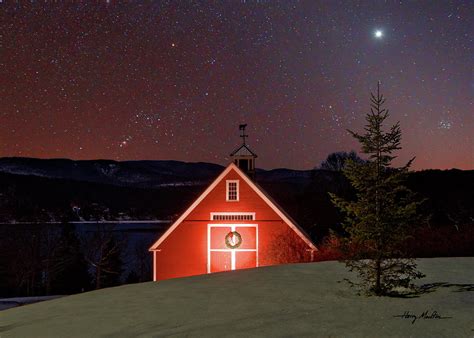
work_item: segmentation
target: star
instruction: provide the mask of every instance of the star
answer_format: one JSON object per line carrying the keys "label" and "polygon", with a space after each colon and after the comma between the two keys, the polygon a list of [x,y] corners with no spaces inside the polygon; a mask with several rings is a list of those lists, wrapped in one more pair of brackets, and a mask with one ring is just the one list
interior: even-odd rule
{"label": "star", "polygon": [[[429,138],[432,157],[417,157],[413,169],[442,168],[473,168],[470,124],[472,120],[471,95],[474,85],[470,70],[473,66],[470,32],[473,20],[466,14],[470,4],[469,0],[447,1],[425,8],[416,2],[384,2],[384,6],[362,6],[357,2],[319,1],[298,2],[282,1],[248,8],[249,1],[199,2],[177,6],[167,1],[156,1],[146,5],[128,6],[119,1],[103,0],[104,13],[96,16],[94,6],[56,6],[54,15],[41,6],[27,7],[1,5],[9,20],[0,20],[0,30],[4,32],[2,68],[3,80],[0,119],[0,156],[69,157],[76,159],[114,158],[119,154],[121,160],[150,158],[163,159],[173,158],[186,161],[215,161],[216,153],[222,166],[228,163],[224,157],[240,140],[234,126],[241,120],[253,128],[249,141],[258,143],[259,166],[268,169],[278,166],[306,169],[312,168],[334,151],[351,150],[356,142],[344,129],[361,127],[377,80],[382,80],[381,93],[387,96],[387,107],[403,127],[404,143],[399,155],[400,160],[425,151],[425,143],[409,141],[428,130],[444,136]],[[328,13],[328,20],[314,20],[323,12]],[[414,20],[422,9],[427,20]],[[442,151],[448,140],[452,147],[449,152]],[[43,28],[30,34],[39,23]],[[71,19],[83,23],[69,25]],[[77,53],[71,59],[69,48]]]}
{"label": "star", "polygon": [[446,119],[443,119],[439,121],[438,126],[439,129],[443,129],[447,130],[451,129],[452,125],[452,122]]}
{"label": "star", "polygon": [[121,148],[125,148],[129,144],[132,139],[133,138],[129,135],[130,136],[126,136],[125,139],[124,139],[119,143],[119,147]]}

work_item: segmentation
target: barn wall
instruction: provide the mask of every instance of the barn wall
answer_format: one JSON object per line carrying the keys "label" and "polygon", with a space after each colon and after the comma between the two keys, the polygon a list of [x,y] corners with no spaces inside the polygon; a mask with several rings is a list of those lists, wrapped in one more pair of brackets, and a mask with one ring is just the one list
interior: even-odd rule
{"label": "barn wall", "polygon": [[[278,220],[280,219],[276,213],[255,193],[252,188],[245,183],[236,171],[232,170],[226,176],[200,204],[199,206],[195,208],[187,218],[189,220],[209,220],[210,216],[210,212],[256,212],[256,220]],[[226,202],[226,180],[239,180],[239,201]]]}
{"label": "barn wall", "polygon": [[[214,223],[221,224],[225,221],[210,221],[210,212],[256,212],[256,221],[232,221],[233,224],[246,223],[258,224],[259,238],[259,266],[273,265],[278,264],[310,261],[309,247],[253,190],[235,171],[231,170],[226,176],[164,241],[159,247],[160,251],[156,253],[155,267],[157,280],[203,274],[207,273],[207,225]],[[227,179],[236,179],[240,180],[239,189],[239,202],[226,202],[226,183]]]}
{"label": "barn wall", "polygon": [[264,222],[259,223],[259,266],[275,265],[280,264],[303,262],[309,262],[311,259],[311,253],[308,246],[287,224],[282,221]]}
{"label": "barn wall", "polygon": [[155,265],[157,280],[159,280],[194,275],[207,273],[207,222],[189,222],[185,221],[179,225],[159,247],[160,251],[157,252]]}

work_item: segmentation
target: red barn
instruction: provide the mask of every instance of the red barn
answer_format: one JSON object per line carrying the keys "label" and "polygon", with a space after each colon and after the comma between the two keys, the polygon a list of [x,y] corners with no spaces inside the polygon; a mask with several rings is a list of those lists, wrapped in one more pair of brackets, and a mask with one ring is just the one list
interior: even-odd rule
{"label": "red barn", "polygon": [[234,160],[172,225],[149,250],[153,253],[153,281],[172,278],[263,266],[296,262],[308,262],[313,260],[314,252],[318,250],[306,234],[297,225],[252,179],[256,155],[248,148],[244,141],[243,145],[231,154]]}

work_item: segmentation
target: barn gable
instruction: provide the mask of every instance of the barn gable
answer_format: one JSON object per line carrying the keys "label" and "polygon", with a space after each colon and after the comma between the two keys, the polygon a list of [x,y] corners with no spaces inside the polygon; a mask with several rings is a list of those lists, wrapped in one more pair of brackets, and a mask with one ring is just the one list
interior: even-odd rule
{"label": "barn gable", "polygon": [[159,247],[182,222],[187,218],[224,179],[230,175],[236,176],[233,172],[235,172],[238,178],[245,182],[250,189],[254,191],[273,211],[280,218],[311,248],[309,249],[316,251],[317,249],[303,230],[299,228],[295,221],[279,207],[275,201],[269,196],[254,182],[233,163],[231,163],[194,202],[149,249],[151,251],[159,251]]}

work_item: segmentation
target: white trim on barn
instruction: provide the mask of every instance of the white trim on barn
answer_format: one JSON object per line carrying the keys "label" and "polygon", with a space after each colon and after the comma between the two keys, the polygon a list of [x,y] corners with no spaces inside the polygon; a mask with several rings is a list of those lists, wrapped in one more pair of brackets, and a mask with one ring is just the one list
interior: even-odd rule
{"label": "white trim on barn", "polygon": [[156,255],[158,250],[154,250],[153,253],[153,281],[156,281],[157,280],[156,271]]}
{"label": "white trim on barn", "polygon": [[[239,180],[226,180],[226,201],[229,202],[238,202],[239,200]],[[230,185],[235,183],[235,198],[230,198],[231,191],[230,189]]]}
{"label": "white trim on barn", "polygon": [[159,246],[176,228],[201,202],[222,180],[233,169],[270,207],[287,225],[291,227],[302,240],[313,250],[318,251],[316,247],[309,239],[289,217],[264,193],[256,186],[254,182],[237,167],[234,163],[230,163],[228,166],[212,183],[196,200],[173,224],[149,249],[151,251],[157,250]]}
{"label": "white trim on barn", "polygon": [[232,165],[229,165],[214,181],[193,203],[171,226],[153,245],[149,250],[151,251],[156,250],[159,245],[172,233],[175,229],[202,201],[217,185],[232,169]]}
{"label": "white trim on barn", "polygon": [[219,221],[226,220],[224,221],[230,220],[228,221],[245,220],[256,220],[256,213],[254,212],[211,212],[210,215],[210,220],[215,220]]}
{"label": "white trim on barn", "polygon": [[[211,273],[211,269],[210,262],[211,252],[231,252],[231,271],[235,270],[235,261],[236,259],[235,252],[256,252],[256,267],[260,266],[259,265],[258,258],[259,247],[258,236],[258,224],[242,224],[237,223],[233,224],[208,224],[207,231],[207,237],[208,241],[207,248],[208,246],[207,257],[207,273]],[[230,227],[231,231],[235,231],[237,227],[255,227],[256,234],[256,238],[255,249],[238,249],[240,248],[232,249],[211,249],[211,227]]]}

